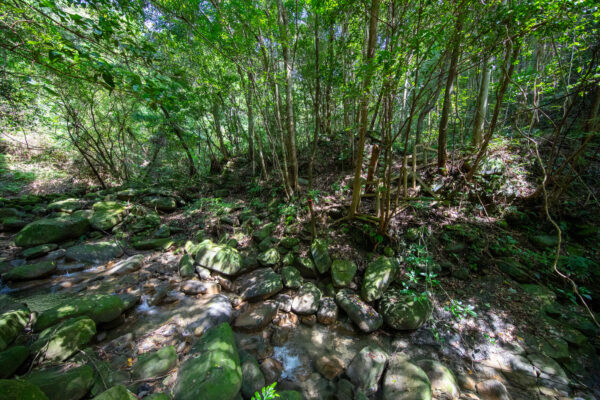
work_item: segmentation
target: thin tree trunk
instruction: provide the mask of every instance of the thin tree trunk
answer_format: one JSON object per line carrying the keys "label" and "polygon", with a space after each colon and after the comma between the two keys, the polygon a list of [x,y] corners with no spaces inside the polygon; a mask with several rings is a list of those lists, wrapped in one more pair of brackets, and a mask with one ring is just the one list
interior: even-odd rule
{"label": "thin tree trunk", "polygon": [[181,130],[177,124],[170,117],[170,115],[165,107],[161,103],[160,107],[165,117],[171,126],[172,129],[175,134],[180,142],[187,156],[189,164],[189,177],[196,175],[196,169],[192,154],[183,137]]}
{"label": "thin tree trunk", "polygon": [[491,69],[488,65],[488,56],[484,55],[482,59],[480,88],[477,99],[475,116],[473,124],[472,140],[472,144],[476,149],[482,144],[485,122],[485,118],[487,110],[490,81]]}

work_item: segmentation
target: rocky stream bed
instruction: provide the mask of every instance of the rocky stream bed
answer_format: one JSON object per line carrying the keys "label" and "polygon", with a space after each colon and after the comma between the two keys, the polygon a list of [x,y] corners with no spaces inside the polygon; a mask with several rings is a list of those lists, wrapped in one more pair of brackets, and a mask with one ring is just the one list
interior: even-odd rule
{"label": "rocky stream bed", "polygon": [[[1,237],[0,354],[0,399],[143,399],[210,400],[250,399],[256,391],[274,382],[280,399],[382,399],[386,400],[471,399],[494,400],[519,399],[592,399],[599,394],[598,330],[580,307],[557,302],[555,293],[542,286],[525,282],[518,266],[508,260],[500,268],[506,276],[492,275],[461,281],[464,291],[478,295],[477,316],[453,319],[442,298],[417,296],[407,293],[398,282],[399,260],[392,254],[372,258],[363,270],[351,258],[334,255],[324,240],[307,241],[306,237],[278,232],[266,213],[260,216],[238,207],[220,217],[219,223],[232,227],[231,232],[247,232],[246,243],[236,234],[215,239],[204,229],[192,235],[173,218],[186,203],[173,193],[133,189],[91,193],[79,197],[27,196],[1,202],[0,214],[4,232]],[[502,303],[507,297],[522,304],[523,316],[507,313]]]}

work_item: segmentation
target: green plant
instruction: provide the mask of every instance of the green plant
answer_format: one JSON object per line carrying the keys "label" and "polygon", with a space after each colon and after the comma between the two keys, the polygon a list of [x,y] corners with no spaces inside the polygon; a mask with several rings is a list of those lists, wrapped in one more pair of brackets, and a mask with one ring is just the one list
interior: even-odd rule
{"label": "green plant", "polygon": [[274,383],[268,386],[262,388],[260,394],[259,392],[255,392],[255,393],[251,400],[270,400],[281,397],[277,394],[275,390],[276,382],[274,382]]}
{"label": "green plant", "polygon": [[279,213],[283,218],[286,224],[287,225],[288,225],[294,222],[298,213],[297,206],[293,203],[282,203],[278,205]]}
{"label": "green plant", "polygon": [[465,318],[468,316],[475,317],[478,315],[474,310],[474,306],[470,305],[463,305],[462,301],[458,301],[451,298],[450,304],[445,307],[445,311],[450,311],[455,318],[460,320]]}

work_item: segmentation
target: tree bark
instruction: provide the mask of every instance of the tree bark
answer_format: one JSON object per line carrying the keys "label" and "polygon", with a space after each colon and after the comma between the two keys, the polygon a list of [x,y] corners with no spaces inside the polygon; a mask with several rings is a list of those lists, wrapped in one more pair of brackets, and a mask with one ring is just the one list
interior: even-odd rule
{"label": "tree bark", "polygon": [[185,142],[182,132],[178,125],[171,119],[170,115],[165,107],[161,103],[160,107],[164,115],[181,144],[187,156],[189,165],[189,177],[196,175],[197,172],[193,158],[193,157],[189,148]]}
{"label": "tree bark", "polygon": [[491,69],[488,65],[488,56],[484,55],[482,59],[480,87],[476,104],[476,110],[473,125],[472,140],[472,144],[476,149],[482,144],[485,122],[485,118],[487,110],[489,89],[490,81]]}

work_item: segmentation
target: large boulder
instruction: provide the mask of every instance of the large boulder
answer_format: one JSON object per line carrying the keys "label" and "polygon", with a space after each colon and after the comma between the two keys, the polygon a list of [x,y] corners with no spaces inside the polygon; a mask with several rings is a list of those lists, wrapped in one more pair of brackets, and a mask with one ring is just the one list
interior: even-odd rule
{"label": "large boulder", "polygon": [[134,255],[118,262],[107,272],[107,275],[127,275],[135,272],[140,269],[142,265],[144,260],[144,256],[140,254]]}
{"label": "large boulder", "polygon": [[2,396],[2,400],[48,400],[47,396],[36,386],[26,381],[13,379],[9,380],[5,379],[0,379],[0,393]]}
{"label": "large boulder", "polygon": [[118,243],[112,242],[97,242],[99,243],[77,245],[68,248],[66,254],[66,258],[80,262],[83,262],[95,264],[102,264],[119,257],[123,256],[123,248]]}
{"label": "large boulder", "polygon": [[242,265],[242,257],[238,251],[234,248],[225,244],[216,244],[208,239],[201,242],[198,246],[195,261],[201,266],[226,275],[234,275],[241,271]]}
{"label": "large boulder", "polygon": [[303,283],[303,279],[299,271],[295,268],[291,266],[286,266],[281,269],[281,274],[284,286],[288,288],[293,288],[295,289],[300,287]]}
{"label": "large boulder", "polygon": [[388,362],[388,367],[385,373],[382,385],[383,387],[382,400],[432,400],[432,394],[430,382],[426,373],[416,365],[409,362],[406,356],[401,353],[397,353],[390,358]]}
{"label": "large boulder", "polygon": [[398,263],[393,259],[383,256],[372,262],[369,263],[365,272],[361,292],[361,296],[365,301],[370,302],[377,300],[382,297],[384,293],[392,282],[398,269]]}
{"label": "large boulder", "polygon": [[242,383],[241,392],[244,398],[252,398],[255,393],[260,391],[265,385],[265,378],[255,357],[248,353],[243,351],[240,355],[242,374]]}
{"label": "large boulder", "polygon": [[231,400],[235,399],[242,386],[242,371],[233,333],[229,324],[223,323],[208,330],[192,348],[189,357],[179,369],[176,382],[173,391],[175,400]]}
{"label": "large boulder", "polygon": [[436,398],[458,399],[460,392],[459,387],[454,375],[450,369],[438,361],[434,360],[426,359],[425,360],[421,360],[416,363],[426,374],[428,376],[431,386],[432,391]]}
{"label": "large boulder", "polygon": [[398,330],[415,330],[422,326],[430,317],[433,309],[431,302],[428,298],[415,293],[406,293],[399,289],[389,289],[383,296],[379,303],[379,311],[387,325]]}
{"label": "large boulder", "polygon": [[103,231],[107,231],[111,229],[116,225],[122,221],[126,211],[125,205],[119,202],[109,201],[98,202],[93,205],[94,212],[90,219],[90,223],[92,228]]}
{"label": "large boulder", "polygon": [[207,299],[203,299],[199,301],[198,310],[194,315],[193,319],[186,327],[189,331],[204,332],[215,326],[219,325],[226,322],[229,323],[233,316],[233,310],[229,300],[225,295],[217,294]]}
{"label": "large boulder", "polygon": [[372,307],[366,303],[355,293],[347,289],[341,289],[336,295],[335,300],[339,307],[346,312],[352,321],[358,326],[361,331],[368,333],[379,329],[383,323],[383,320],[380,314]]}
{"label": "large boulder", "polygon": [[276,248],[272,248],[263,252],[258,255],[257,260],[261,265],[267,267],[271,267],[275,266],[279,263],[281,258],[279,253]]}
{"label": "large boulder", "polygon": [[295,313],[299,314],[308,315],[315,314],[318,310],[320,301],[322,294],[320,290],[313,282],[307,282],[302,285],[298,291],[297,295],[294,299],[292,305],[292,309]]}
{"label": "large boulder", "polygon": [[127,389],[124,385],[117,385],[105,391],[92,399],[95,400],[138,400],[138,397]]}
{"label": "large boulder", "polygon": [[23,247],[31,247],[43,244],[54,243],[58,243],[70,239],[78,238],[86,233],[89,229],[89,220],[84,217],[68,216],[67,217],[49,218],[38,220],[27,225],[15,236],[15,245]]}
{"label": "large boulder", "polygon": [[29,349],[25,346],[14,346],[9,348],[4,351],[0,352],[0,379],[10,378],[24,361],[28,358],[29,354]]}
{"label": "large boulder", "polygon": [[144,205],[149,207],[160,211],[169,212],[174,211],[177,207],[177,203],[174,197],[160,196],[152,196],[150,197],[146,197],[143,201]]}
{"label": "large boulder", "polygon": [[242,312],[236,319],[233,325],[234,329],[247,332],[256,332],[265,328],[274,318],[277,312],[277,306],[271,302],[266,302],[264,303],[258,303],[250,305],[246,311]]}
{"label": "large boulder", "polygon": [[32,259],[43,256],[52,251],[58,248],[58,244],[46,244],[28,248],[22,252],[22,256],[27,259]]}
{"label": "large boulder", "polygon": [[168,238],[154,238],[138,240],[133,242],[132,245],[135,249],[140,250],[154,250],[158,249],[165,250],[169,248],[174,242],[172,239],[167,237]]}
{"label": "large boulder", "polygon": [[331,268],[331,275],[334,287],[345,287],[349,285],[356,274],[357,268],[356,264],[350,260],[345,260],[337,259],[333,261]]}
{"label": "large boulder", "polygon": [[131,370],[132,376],[135,380],[155,378],[163,375],[172,369],[177,364],[178,358],[177,352],[173,346],[166,346],[156,351],[140,355],[136,363]]}
{"label": "large boulder", "polygon": [[96,327],[94,321],[87,317],[83,316],[64,321],[55,327],[48,328],[41,332],[37,340],[32,344],[31,349],[34,353],[40,353],[40,360],[50,362],[60,362],[67,359],[91,340],[96,333]]}
{"label": "large boulder", "polygon": [[190,254],[184,254],[180,260],[179,265],[179,273],[182,278],[192,278],[195,274],[195,262],[193,258]]}
{"label": "large boulder", "polygon": [[78,400],[84,397],[88,393],[94,382],[94,371],[92,367],[88,365],[70,369],[65,371],[63,367],[55,367],[45,370],[35,371],[23,377],[24,380],[38,387],[45,393],[49,400]]}
{"label": "large boulder", "polygon": [[266,299],[276,294],[284,288],[281,280],[281,276],[270,268],[262,268],[251,272],[242,276],[235,281],[236,286],[240,288],[240,295],[243,300],[252,301],[257,301]]}
{"label": "large boulder", "polygon": [[81,199],[73,198],[61,200],[48,204],[47,208],[47,212],[66,212],[71,213],[75,211],[79,210],[83,208],[87,205],[87,201]]}
{"label": "large boulder", "polygon": [[318,274],[317,275],[317,270],[315,265],[312,259],[304,257],[296,258],[295,265],[302,277],[307,278],[316,278]]}
{"label": "large boulder", "polygon": [[328,271],[331,266],[332,262],[328,250],[327,244],[321,239],[315,239],[311,245],[310,249],[312,258],[317,269],[321,274],[323,274]]}
{"label": "large boulder", "polygon": [[16,338],[19,333],[21,333],[29,321],[30,315],[29,310],[22,308],[3,313],[0,317],[0,351],[6,349],[12,342]]}
{"label": "large boulder", "polygon": [[2,275],[2,279],[8,281],[20,281],[38,279],[49,276],[55,271],[57,267],[55,261],[44,261],[38,263],[19,266],[13,268],[9,271]]}
{"label": "large boulder", "polygon": [[357,389],[363,392],[368,396],[377,392],[379,381],[385,368],[388,358],[388,354],[377,346],[366,346],[355,356],[349,366],[347,367],[346,374]]}
{"label": "large boulder", "polygon": [[252,235],[253,240],[257,243],[261,242],[272,234],[276,227],[274,223],[268,223],[259,229],[253,232]]}
{"label": "large boulder", "polygon": [[83,316],[87,316],[97,323],[103,323],[115,320],[125,309],[125,305],[120,297],[115,295],[89,295],[84,297],[72,299],[42,312],[37,319],[34,325],[34,331],[40,331],[68,318]]}

